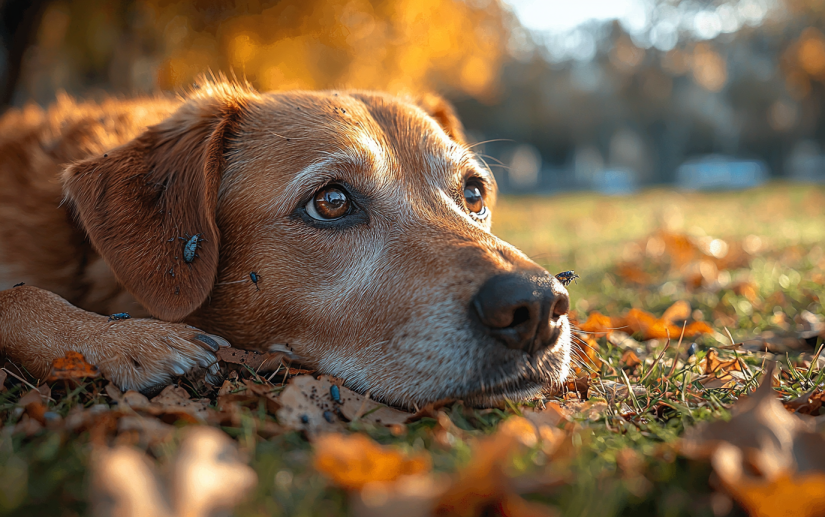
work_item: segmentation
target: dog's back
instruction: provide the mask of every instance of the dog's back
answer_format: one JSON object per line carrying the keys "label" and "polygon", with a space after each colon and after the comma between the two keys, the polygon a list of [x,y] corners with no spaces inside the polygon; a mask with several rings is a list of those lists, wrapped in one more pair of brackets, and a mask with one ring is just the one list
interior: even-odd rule
{"label": "dog's back", "polygon": [[33,105],[7,112],[0,120],[0,291],[22,282],[33,284],[58,294],[79,307],[96,312],[111,312],[115,309],[140,311],[119,286],[109,268],[91,247],[85,234],[74,222],[67,208],[62,203],[62,185],[60,174],[65,165],[105,151],[129,141],[150,126],[164,119],[179,105],[179,101],[161,98],[129,100],[108,99],[100,103],[79,103],[63,95],[48,111]]}

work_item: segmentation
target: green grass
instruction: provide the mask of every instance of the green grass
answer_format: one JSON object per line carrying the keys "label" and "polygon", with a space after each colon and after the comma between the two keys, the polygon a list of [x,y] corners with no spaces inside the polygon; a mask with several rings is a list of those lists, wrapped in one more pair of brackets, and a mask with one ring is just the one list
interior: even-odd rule
{"label": "green grass", "polygon": [[[548,198],[502,198],[494,214],[494,231],[554,273],[572,268],[582,277],[568,288],[579,318],[595,310],[613,317],[634,306],[659,315],[676,300],[689,300],[696,318],[706,320],[716,332],[696,339],[698,353],[688,360],[685,342],[677,369],[669,376],[669,366],[675,355],[671,348],[663,358],[668,366],[643,379],[651,366],[625,368],[620,361],[626,349],[598,339],[602,364],[596,373],[601,380],[645,386],[646,394],[626,401],[627,407],[612,405],[596,418],[574,417],[570,442],[563,454],[549,454],[536,447],[509,458],[505,469],[509,477],[533,481],[524,498],[554,507],[564,515],[658,515],[715,515],[711,508],[727,510],[730,515],[744,515],[735,503],[714,493],[710,465],[681,458],[676,443],[686,428],[704,420],[729,417],[729,406],[755,384],[765,354],[739,353],[753,380],[731,389],[704,389],[696,382],[697,364],[710,348],[727,345],[726,326],[737,342],[769,330],[793,330],[795,316],[806,310],[821,316],[825,260],[825,188],[799,185],[776,184],[745,192],[681,193],[657,189],[619,198],[582,193]],[[90,446],[90,432],[73,433],[61,429],[43,431],[31,437],[0,434],[0,515],[84,515]],[[259,422],[275,419],[261,406],[245,408],[240,427],[224,429],[236,439],[258,474],[259,483],[251,498],[234,512],[243,516],[287,515],[304,516],[349,514],[347,494],[312,469],[312,446],[296,432],[264,439],[254,431]],[[439,421],[427,417],[409,425],[400,436],[383,427],[352,423],[349,430],[366,433],[380,443],[431,453],[434,471],[452,473],[470,461],[473,439],[494,433],[498,423],[527,407],[513,404],[501,409],[471,409],[456,403],[443,409],[454,427],[447,445],[438,438]],[[660,231],[726,239],[731,244],[758,236],[762,244],[743,264],[724,272],[714,286],[693,288],[685,283],[685,273],[665,256],[647,253],[648,238]],[[799,355],[777,357],[785,362],[781,394],[791,398],[822,384],[822,371],[815,367],[796,371],[787,364],[798,364]],[[73,407],[108,403],[97,381],[72,390],[48,406],[65,417]],[[19,383],[7,381],[7,390],[0,394],[0,416],[7,429],[21,417],[14,405],[22,389]],[[651,280],[643,284],[627,281],[615,266],[634,262]],[[665,342],[660,341],[633,344],[641,357],[657,357]],[[148,449],[161,465],[168,460],[176,448],[176,442]],[[737,289],[743,282],[753,286],[752,294]]]}

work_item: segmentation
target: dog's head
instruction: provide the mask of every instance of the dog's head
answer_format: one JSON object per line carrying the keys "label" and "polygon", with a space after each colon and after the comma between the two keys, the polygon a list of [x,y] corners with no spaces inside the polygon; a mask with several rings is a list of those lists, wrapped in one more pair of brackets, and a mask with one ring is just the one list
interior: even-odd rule
{"label": "dog's head", "polygon": [[404,99],[366,92],[296,92],[259,94],[230,85],[204,85],[169,118],[123,146],[69,167],[65,175],[66,192],[92,241],[123,284],[155,317],[186,321],[228,338],[237,347],[267,350],[285,343],[303,361],[383,400],[408,405],[459,397],[472,404],[488,404],[504,398],[519,399],[566,378],[570,356],[569,299],[561,283],[515,248],[489,233],[496,189],[492,175],[475,158],[463,141],[462,127],[450,108],[439,98]]}

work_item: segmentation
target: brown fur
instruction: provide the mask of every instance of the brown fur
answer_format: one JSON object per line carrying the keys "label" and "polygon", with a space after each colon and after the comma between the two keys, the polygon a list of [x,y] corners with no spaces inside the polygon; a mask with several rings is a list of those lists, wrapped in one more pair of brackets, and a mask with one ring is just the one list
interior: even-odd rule
{"label": "brown fur", "polygon": [[[488,207],[495,202],[495,182],[465,148],[462,127],[449,105],[435,95],[407,100],[366,92],[292,92],[263,95],[232,83],[206,83],[186,98],[78,103],[64,97],[46,112],[32,107],[6,114],[0,123],[0,290],[0,350],[39,376],[47,375],[51,360],[77,349],[120,386],[143,389],[166,382],[183,371],[211,366],[214,381],[214,349],[228,339],[234,346],[262,350],[287,350],[323,371],[342,376],[356,389],[372,389],[375,396],[406,405],[461,395],[478,402],[533,394],[543,383],[560,381],[566,374],[569,357],[569,326],[564,316],[557,324],[563,337],[552,351],[533,359],[493,343],[467,315],[471,299],[485,280],[504,271],[549,276],[519,251],[490,234],[490,219],[475,220],[462,210],[462,181],[471,176],[481,182]],[[314,191],[331,181],[349,186],[358,196],[358,217],[333,228],[309,221],[301,210]],[[197,233],[202,239],[191,264],[182,259],[184,241]],[[130,312],[132,319],[112,322],[100,314]],[[551,277],[554,292],[566,297],[565,289]],[[259,274],[259,291],[248,278],[251,270]],[[9,288],[19,281],[35,287]]]}

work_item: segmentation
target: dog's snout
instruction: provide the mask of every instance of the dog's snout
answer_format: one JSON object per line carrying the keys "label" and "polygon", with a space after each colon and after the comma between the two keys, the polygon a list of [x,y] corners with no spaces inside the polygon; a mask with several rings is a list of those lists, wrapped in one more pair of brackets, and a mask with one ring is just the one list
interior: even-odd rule
{"label": "dog's snout", "polygon": [[569,298],[565,291],[557,292],[552,288],[552,279],[544,276],[531,276],[509,273],[492,277],[485,282],[476,294],[472,304],[475,312],[490,334],[508,347],[534,353],[554,345],[558,338],[560,329],[556,322],[569,311]]}

